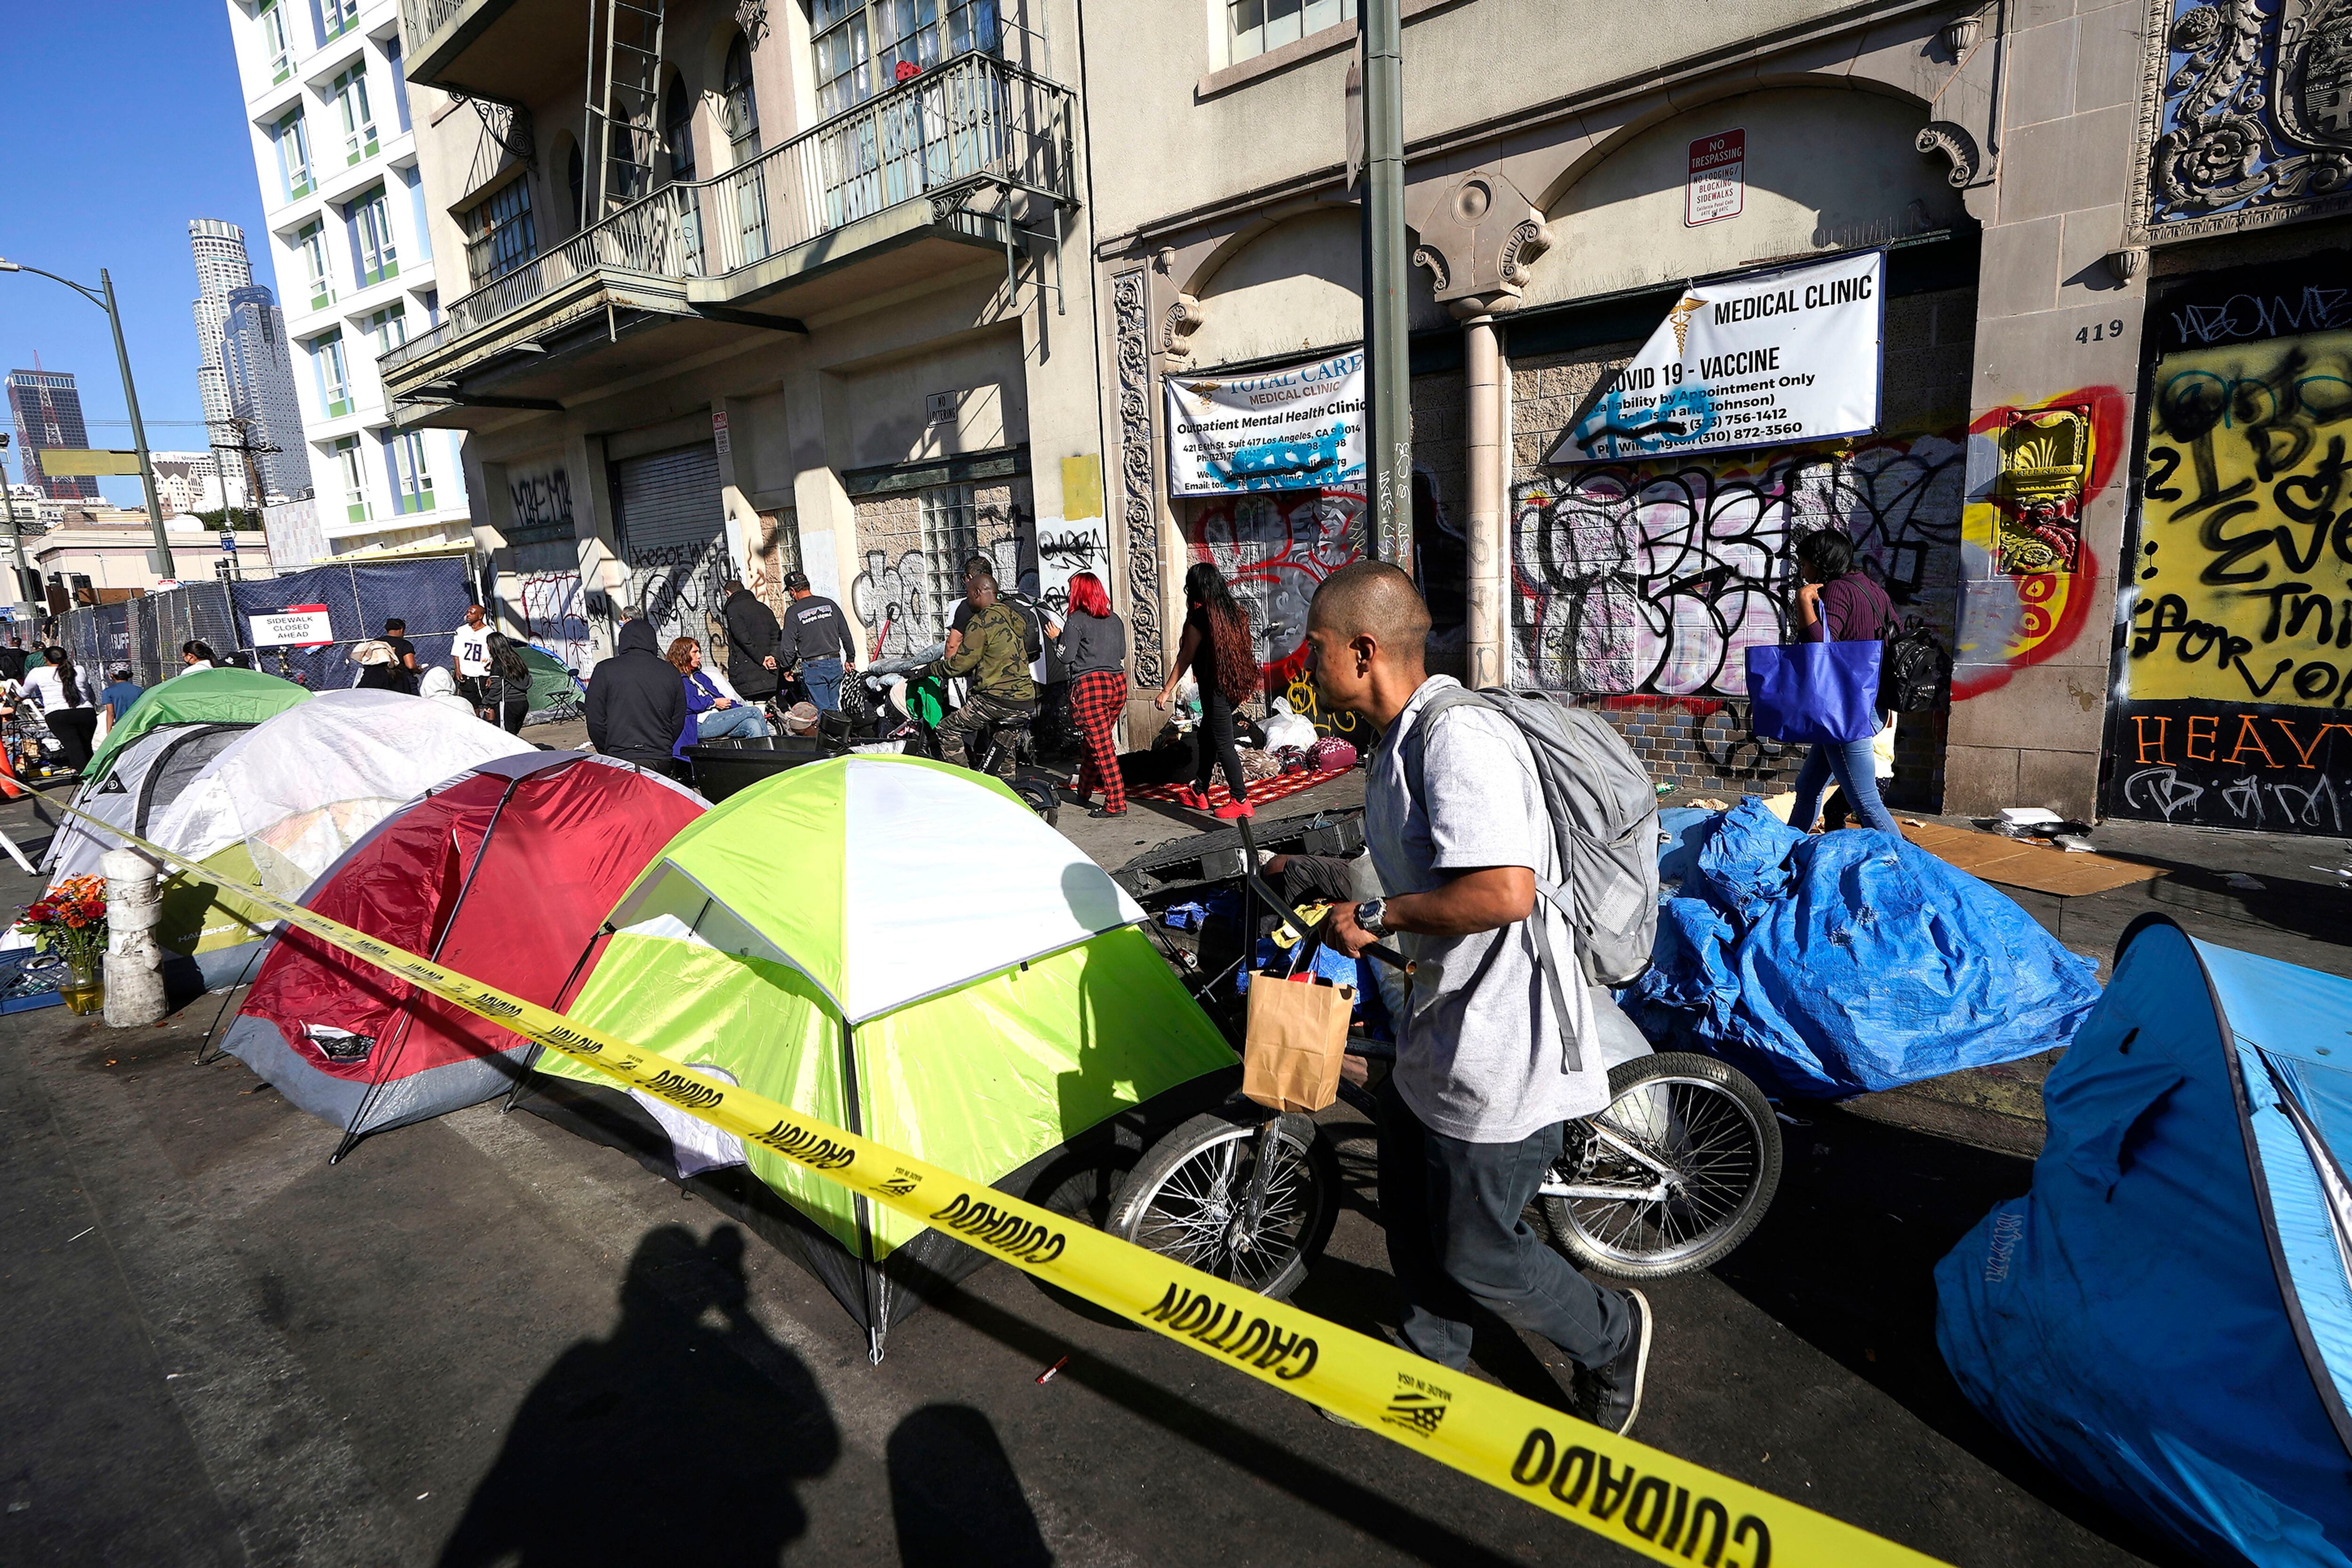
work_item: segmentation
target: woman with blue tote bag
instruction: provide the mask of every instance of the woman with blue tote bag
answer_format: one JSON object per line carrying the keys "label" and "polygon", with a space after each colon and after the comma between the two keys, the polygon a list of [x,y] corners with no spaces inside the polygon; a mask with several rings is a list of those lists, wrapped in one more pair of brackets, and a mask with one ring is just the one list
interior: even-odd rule
{"label": "woman with blue tote bag", "polygon": [[[1808,534],[1799,542],[1795,552],[1802,578],[1796,595],[1796,638],[1802,643],[1860,643],[1883,641],[1896,626],[1892,604],[1882,587],[1856,567],[1854,543],[1845,532],[1831,527]],[[1895,835],[1900,830],[1879,797],[1872,753],[1872,740],[1885,720],[1875,709],[1876,670],[1868,672],[1867,732],[1843,739],[1815,741],[1796,783],[1790,824],[1802,832],[1813,830],[1823,790],[1833,775],[1853,814],[1869,828]]]}

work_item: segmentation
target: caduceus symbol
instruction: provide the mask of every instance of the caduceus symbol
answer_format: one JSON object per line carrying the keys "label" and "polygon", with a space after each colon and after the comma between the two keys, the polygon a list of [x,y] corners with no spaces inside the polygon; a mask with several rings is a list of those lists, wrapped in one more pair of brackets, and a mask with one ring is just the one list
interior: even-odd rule
{"label": "caduceus symbol", "polygon": [[1681,358],[1686,351],[1686,341],[1691,317],[1707,302],[1694,294],[1686,293],[1670,313],[1669,320],[1677,343],[1677,359]]}

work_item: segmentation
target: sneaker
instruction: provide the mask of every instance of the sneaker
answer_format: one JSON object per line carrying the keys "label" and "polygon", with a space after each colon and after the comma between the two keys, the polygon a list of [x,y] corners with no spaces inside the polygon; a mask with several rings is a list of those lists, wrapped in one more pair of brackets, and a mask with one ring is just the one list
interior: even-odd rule
{"label": "sneaker", "polygon": [[1234,820],[1244,818],[1254,818],[1254,807],[1248,802],[1234,802],[1215,809],[1214,816],[1218,820]]}
{"label": "sneaker", "polygon": [[1088,809],[1087,815],[1091,818],[1101,818],[1123,816],[1128,813],[1124,806],[1115,809],[1106,806],[1095,806]]}
{"label": "sneaker", "polygon": [[1628,1289],[1622,1292],[1630,1317],[1626,1344],[1614,1359],[1601,1366],[1583,1369],[1580,1379],[1583,1417],[1608,1431],[1622,1436],[1629,1432],[1640,1410],[1652,1339],[1652,1315],[1646,1300],[1639,1290]]}
{"label": "sneaker", "polygon": [[1179,785],[1175,793],[1175,803],[1188,809],[1208,810],[1208,800],[1199,791],[1188,785]]}

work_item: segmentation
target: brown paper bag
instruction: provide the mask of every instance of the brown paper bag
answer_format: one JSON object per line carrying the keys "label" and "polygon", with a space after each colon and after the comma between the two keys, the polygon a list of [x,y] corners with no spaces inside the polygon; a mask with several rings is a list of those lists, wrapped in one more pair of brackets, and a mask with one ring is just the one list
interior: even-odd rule
{"label": "brown paper bag", "polygon": [[1354,988],[1327,984],[1302,984],[1268,972],[1256,973],[1248,992],[1242,1092],[1253,1101],[1277,1110],[1312,1112],[1328,1107],[1336,1099],[1354,1000]]}

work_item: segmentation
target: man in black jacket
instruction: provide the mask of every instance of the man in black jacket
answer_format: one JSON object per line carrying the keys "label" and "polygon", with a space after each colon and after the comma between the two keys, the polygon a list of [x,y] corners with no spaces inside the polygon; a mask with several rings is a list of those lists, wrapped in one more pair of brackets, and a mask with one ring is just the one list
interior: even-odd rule
{"label": "man in black jacket", "polygon": [[620,627],[614,654],[594,667],[588,687],[584,710],[590,741],[600,753],[618,757],[666,773],[673,773],[673,749],[688,723],[688,711],[681,673],[660,652],[657,634],[651,622],[635,618]]}
{"label": "man in black jacket", "polygon": [[749,592],[739,579],[729,579],[721,611],[728,636],[727,672],[730,682],[740,695],[755,705],[777,692],[781,673],[775,655],[780,634],[779,620],[768,605]]}

